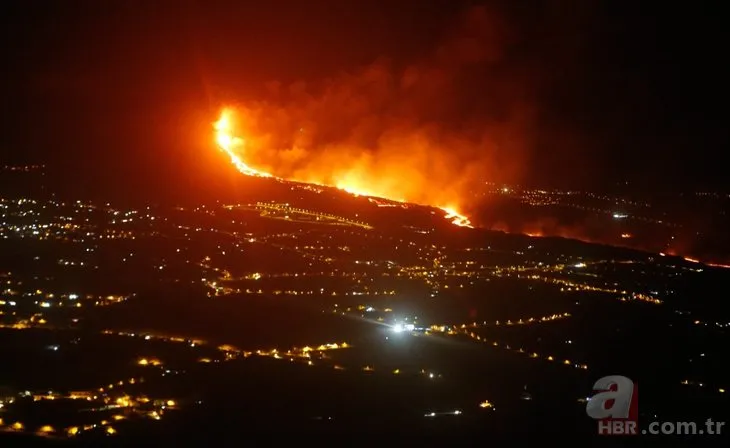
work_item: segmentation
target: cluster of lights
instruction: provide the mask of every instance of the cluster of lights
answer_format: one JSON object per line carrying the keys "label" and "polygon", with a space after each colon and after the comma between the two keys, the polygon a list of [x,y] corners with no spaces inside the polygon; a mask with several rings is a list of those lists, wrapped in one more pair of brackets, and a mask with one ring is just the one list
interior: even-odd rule
{"label": "cluster of lights", "polygon": [[682,380],[680,384],[687,386],[691,386],[708,390],[716,390],[717,393],[721,394],[725,394],[727,389],[723,387],[712,388],[705,383],[704,382],[688,380]]}
{"label": "cluster of lights", "polygon": [[[106,306],[120,303],[129,299],[131,295],[107,295],[103,296],[87,294],[82,296],[75,294],[62,295],[58,296],[52,293],[45,293],[41,290],[37,290],[33,293],[20,293],[11,290],[4,291],[7,297],[30,297],[35,298],[42,297],[41,300],[34,300],[33,304],[41,308],[64,307],[74,307],[79,308],[83,306],[82,303],[87,303],[93,306]],[[0,307],[14,307],[18,305],[18,300],[10,300],[0,299]]]}
{"label": "cluster of lights", "polygon": [[[280,349],[270,349],[244,350],[229,344],[217,345],[216,350],[224,355],[224,360],[230,360],[255,356],[268,357],[293,361],[298,360],[310,361],[314,358],[323,359],[328,358],[323,352],[334,350],[351,348],[350,344],[343,342],[321,344],[317,346],[294,347],[286,350]],[[170,343],[186,344],[194,348],[213,347],[206,341],[201,339],[150,333],[145,331],[141,333],[122,331],[104,330],[103,334],[125,337],[138,338],[148,341],[156,341]],[[151,357],[145,357],[137,360],[137,364],[141,366],[152,366],[159,367],[164,364],[159,358]],[[204,357],[199,359],[199,362],[206,363],[214,362],[210,358]]]}
{"label": "cluster of lights", "polygon": [[[597,292],[617,295],[619,301],[639,301],[659,305],[663,303],[661,300],[649,295],[638,293],[630,293],[625,290],[595,286],[559,278],[543,276],[535,274],[529,275],[518,275],[515,276],[519,279],[531,280],[560,285],[561,292]],[[510,274],[502,275],[498,272],[494,273],[498,276],[505,276],[510,277]]]}
{"label": "cluster of lights", "polygon": [[[272,349],[242,350],[230,345],[222,345],[217,348],[226,355],[225,359],[229,360],[241,358],[246,358],[254,356],[265,357],[293,362],[301,362],[309,366],[315,366],[319,361],[323,361],[333,369],[339,371],[347,370],[347,368],[338,364],[334,364],[326,352],[336,350],[351,348],[352,346],[345,342],[340,343],[329,343],[316,346],[295,347],[286,350],[280,349]],[[415,371],[411,371],[411,374],[422,376],[431,380],[442,378],[442,375],[426,368]],[[370,365],[366,365],[358,369],[365,373],[372,373],[376,372],[375,366]],[[389,372],[394,375],[408,375],[410,371],[397,368]],[[207,363],[213,362],[208,358],[200,358],[198,362]],[[166,337],[158,336],[160,340]],[[201,346],[206,343],[200,342]]]}
{"label": "cluster of lights", "polygon": [[657,305],[661,305],[663,303],[662,300],[656,298],[649,295],[638,293],[633,293],[627,296],[619,298],[620,301],[638,301]]}
{"label": "cluster of lights", "polygon": [[[393,310],[391,308],[387,308],[379,309],[379,308],[367,305],[361,305],[345,307],[340,307],[339,304],[334,304],[333,308],[329,310],[323,310],[323,312],[330,312],[334,314],[338,314],[343,315],[352,314],[356,315],[360,317],[364,317],[368,314],[388,313],[392,313]],[[381,316],[376,319],[379,323],[384,320]]]}
{"label": "cluster of lights", "polygon": [[[627,213],[613,211],[613,207],[618,204],[635,209],[650,209],[651,205],[646,201],[641,202],[628,199],[618,196],[612,196],[588,192],[553,190],[549,191],[524,189],[517,187],[500,187],[491,184],[486,193],[491,194],[512,195],[524,204],[532,206],[544,206],[559,205],[573,208],[587,212],[610,215],[615,219],[622,219],[630,217]],[[678,225],[663,220],[635,214],[630,218],[648,222],[675,227]],[[605,202],[605,206],[596,206],[584,205],[589,201],[598,201]]]}
{"label": "cluster of lights", "polygon": [[[209,289],[209,296],[236,294],[307,295],[395,295],[395,290],[370,290],[366,287],[360,291],[325,291],[321,288],[308,290],[290,289],[286,290],[274,289],[270,290],[261,288],[237,288],[226,285],[225,280],[237,280],[223,269],[212,267],[209,262],[200,266],[217,271],[222,275],[214,281],[209,280],[204,282]],[[582,282],[550,277],[535,273],[527,275],[517,275],[520,279],[536,280],[559,285],[564,292],[576,291],[599,292],[613,294],[621,301],[641,301],[654,304],[662,304],[661,300],[651,295],[639,293],[633,293],[613,287],[592,285]],[[397,277],[404,273],[406,277],[420,279],[437,289],[450,287],[441,284],[433,278],[436,273],[446,276],[480,276],[479,272],[474,270],[461,272],[451,267],[438,265],[433,269],[420,266],[401,266],[394,272]],[[540,265],[539,266],[513,267],[497,268],[486,273],[498,277],[507,276],[512,277],[514,272],[523,272],[533,270],[561,272],[565,270],[568,265],[563,264],[553,265]],[[331,257],[314,254],[310,252],[317,249],[322,250],[326,247],[320,243],[318,246],[305,245],[301,246],[275,245],[275,246],[299,252],[303,256],[327,263],[334,261]],[[280,273],[267,276],[276,277],[319,275],[305,271],[300,273]],[[574,268],[582,268],[588,265],[603,262],[579,262],[568,266]],[[290,207],[286,205],[273,204],[283,210],[308,211]],[[433,255],[426,254],[424,260],[428,259],[433,262]],[[473,261],[462,262],[468,266],[477,263]],[[263,240],[267,238],[246,238],[250,240]],[[338,276],[345,276],[345,273],[338,272]],[[269,207],[273,205],[266,203],[260,203]],[[414,245],[413,241],[404,244]],[[360,273],[360,277],[366,274]],[[463,288],[464,284],[459,285]]]}
{"label": "cluster of lights", "polygon": [[0,431],[30,434],[47,437],[75,437],[85,432],[98,431],[103,431],[108,435],[115,435],[118,431],[111,425],[134,416],[156,420],[160,420],[167,411],[177,409],[177,401],[170,399],[151,399],[143,395],[131,396],[121,391],[125,386],[144,383],[144,378],[131,378],[90,390],[75,391],[64,394],[55,393],[51,391],[42,393],[23,392],[19,395],[19,399],[12,397],[6,401],[0,401],[0,406],[4,411],[5,415],[11,413],[14,405],[24,398],[32,399],[33,402],[70,400],[75,401],[83,400],[93,406],[90,410],[98,412],[120,411],[118,413],[94,423],[57,429],[51,425],[41,425],[33,429],[29,428],[23,423],[19,421],[7,422],[0,417]]}
{"label": "cluster of lights", "polygon": [[469,324],[453,325],[434,325],[430,327],[431,331],[444,333],[455,332],[469,328],[480,328],[496,326],[528,325],[551,322],[566,319],[572,316],[569,312],[564,312],[538,317],[522,318],[514,321],[512,320],[488,322],[484,321],[481,323],[473,322]]}
{"label": "cluster of lights", "polygon": [[149,366],[158,367],[163,365],[161,361],[157,358],[140,358],[136,363],[140,366]]}
{"label": "cluster of lights", "polygon": [[0,171],[13,172],[27,172],[40,171],[44,169],[46,165],[5,165],[0,167]]}
{"label": "cluster of lights", "polygon": [[[429,330],[454,335],[465,335],[477,341],[529,356],[530,358],[559,363],[581,369],[587,369],[586,364],[577,364],[567,360],[560,361],[551,356],[540,355],[534,352],[527,352],[521,348],[515,349],[509,345],[487,340],[468,329],[488,326],[521,325],[553,321],[570,317],[569,312],[542,317],[521,319],[514,321],[473,323],[456,326],[434,326]],[[219,346],[218,350],[224,354],[226,360],[252,356],[260,356],[293,361],[301,361],[313,366],[315,360],[328,360],[327,355],[323,352],[350,347],[345,343],[339,344],[325,344],[315,347],[295,348],[281,351],[277,349],[246,351],[227,345]],[[593,286],[576,282],[537,275],[517,275],[520,279],[539,280],[560,285],[562,291],[591,291],[609,293],[621,296],[619,300],[641,301],[660,305],[662,301],[649,295]],[[313,216],[318,220],[336,222],[344,225],[371,228],[367,224],[332,215],[294,208],[282,204],[260,203],[255,206],[264,215],[271,217],[274,213],[279,214]],[[84,230],[80,225],[67,223],[43,225],[37,224],[24,230],[38,237],[47,237],[49,229],[59,229],[67,232]],[[112,332],[105,333],[183,343],[193,346],[206,344],[204,341],[158,335]],[[73,303],[75,307],[81,305],[75,298],[60,296],[64,300],[54,301],[45,293],[40,293],[44,299],[36,302],[39,307],[48,308]],[[242,290],[220,286],[215,282],[209,282],[203,281],[218,294],[242,293],[255,294],[263,294],[263,290]],[[28,319],[11,324],[9,328],[28,328],[46,323],[42,316],[37,314]],[[402,267],[399,273],[428,276],[438,271],[419,267]],[[271,294],[303,295],[322,294],[323,290],[298,291],[294,290],[273,290]],[[453,219],[453,224],[469,226],[468,219],[450,210],[444,209],[448,219]],[[380,295],[395,294],[395,291],[358,291],[354,292],[338,293],[344,295]],[[162,362],[156,358],[141,358],[136,362],[141,366],[162,366]],[[534,268],[516,268],[497,269],[495,276],[509,275],[514,271],[523,272]],[[396,324],[391,328],[396,332],[414,331],[416,327],[412,324]],[[112,300],[108,303],[116,303],[127,298],[122,296],[111,296],[97,299],[103,301],[94,305],[106,304],[110,297],[118,297],[117,301]],[[43,426],[38,431],[45,434],[50,434],[56,432],[51,426]],[[563,264],[554,267],[546,266],[541,268],[544,272],[553,269],[557,271],[565,269]],[[121,235],[121,237],[135,237],[130,233],[112,231],[111,235]],[[15,301],[0,300],[0,306],[15,306]],[[430,378],[441,376],[422,369],[420,373]],[[375,309],[361,305],[357,307],[358,311],[368,312]],[[486,401],[480,404],[481,408],[494,409],[490,402]],[[109,233],[95,233],[93,238],[102,238],[109,237]],[[364,366],[361,370],[368,373],[374,372],[375,368],[371,366]],[[23,425],[18,422],[6,427],[18,429],[23,429]],[[261,274],[255,273],[247,280],[257,280],[261,278]],[[340,309],[335,308],[334,312],[352,312],[352,308]],[[106,423],[102,422],[109,433],[115,433],[114,429]],[[230,273],[225,272],[220,280],[231,280]],[[457,275],[447,271],[443,266],[439,268],[444,275]],[[706,387],[703,383],[687,382],[682,383],[702,387]],[[585,268],[587,263],[578,263],[569,267]],[[120,216],[118,222],[125,223],[132,219]],[[199,362],[215,362],[208,358],[200,358]],[[304,251],[317,249],[312,246],[303,246]],[[400,369],[389,371],[396,375],[402,373]],[[333,369],[344,370],[343,366],[333,365]],[[696,325],[707,325],[707,323],[695,320]],[[332,261],[332,258],[315,258],[324,261]],[[269,176],[264,173],[251,173],[254,175]],[[233,140],[223,140],[225,144],[233,143]],[[66,261],[63,265],[75,265]],[[724,393],[725,389],[719,388],[719,392]],[[467,265],[476,263],[468,260]],[[249,242],[253,242],[254,238],[248,238]],[[339,295],[332,290],[331,295]],[[81,430],[77,427],[74,434]],[[463,275],[474,275],[472,272]],[[427,276],[426,283],[431,281]],[[304,273],[296,275],[308,275]]]}
{"label": "cluster of lights", "polygon": [[[18,329],[41,328],[50,328],[46,311],[55,308],[81,308],[85,306],[99,307],[113,305],[126,301],[135,295],[102,295],[67,293],[60,294],[39,289],[31,291],[21,291],[17,289],[25,282],[13,278],[11,273],[2,274],[5,289],[0,292],[0,314],[3,318],[0,328]],[[78,323],[79,318],[72,315],[62,324],[71,325]],[[41,308],[37,312],[31,308]]]}
{"label": "cluster of lights", "polygon": [[454,335],[464,335],[478,342],[483,343],[496,348],[501,348],[508,351],[526,356],[532,359],[537,359],[552,362],[582,370],[587,370],[588,368],[587,364],[577,363],[567,359],[560,360],[558,357],[551,355],[542,355],[533,351],[527,351],[523,348],[520,347],[516,348],[506,343],[488,339],[468,330],[463,330],[455,331],[453,330],[445,334]]}
{"label": "cluster of lights", "polygon": [[452,411],[438,412],[434,412],[432,411],[425,414],[424,413],[424,417],[433,418],[440,416],[458,416],[462,414],[462,411],[457,409],[457,410]]}
{"label": "cluster of lights", "polygon": [[[217,347],[226,354],[226,359],[247,358],[253,356],[267,357],[279,360],[304,363],[308,366],[313,366],[317,365],[321,362],[337,371],[349,370],[342,365],[333,363],[331,359],[327,356],[326,352],[334,350],[351,348],[352,346],[344,342],[342,343],[332,343],[324,344],[314,347],[307,346],[299,348],[295,347],[287,350],[271,349],[262,349],[249,351],[245,351],[228,345]],[[421,376],[431,380],[442,378],[442,374],[433,371],[429,369],[411,370],[397,368],[389,371],[392,375],[412,375]],[[376,372],[376,368],[371,365],[365,365],[358,369],[364,373],[371,374]],[[207,358],[203,358],[198,361],[205,363],[212,362]]]}
{"label": "cluster of lights", "polygon": [[[144,396],[131,396],[123,392],[124,386],[143,383],[145,378],[131,378],[90,390],[72,392],[66,395],[50,392],[35,394],[27,392],[22,396],[31,397],[35,401],[82,400],[97,404],[96,411],[107,411],[117,409],[124,412],[94,424],[75,426],[59,430],[49,425],[43,425],[31,431],[21,422],[7,423],[0,418],[0,431],[20,432],[50,437],[72,437],[88,431],[104,430],[108,435],[116,434],[117,430],[111,425],[114,422],[126,419],[132,414],[159,420],[166,410],[178,408],[177,402],[171,399],[159,400],[151,400]],[[282,360],[297,361],[312,366],[315,360],[328,361],[327,351],[350,348],[349,344],[344,342],[322,344],[315,346],[295,347],[287,350],[265,349],[246,351],[231,345],[220,345],[214,348],[224,355],[224,361],[254,356],[267,357]],[[105,330],[101,334],[138,338],[148,341],[156,341],[185,344],[194,347],[210,346],[205,340],[158,334]],[[144,367],[163,367],[163,362],[157,357],[144,357],[136,360],[135,364]],[[4,402],[0,401],[0,406],[6,415],[10,409],[6,405],[12,405],[17,400],[11,399]],[[198,362],[205,363],[212,362],[211,358],[199,358]],[[343,367],[329,363],[335,370],[343,370]],[[374,371],[373,367],[364,367],[363,371]]]}
{"label": "cluster of lights", "polygon": [[[373,227],[365,222],[352,220],[341,216],[293,207],[291,207],[287,204],[281,204],[270,202],[256,202],[255,209],[261,212],[260,216],[265,217],[270,217],[279,218],[281,213],[284,217],[282,218],[292,220],[298,215],[314,218],[314,222],[323,223],[333,223],[343,225],[347,225],[362,228],[370,231]],[[226,206],[230,209],[232,206]],[[305,222],[313,222],[309,220]]]}
{"label": "cluster of lights", "polygon": [[730,328],[730,322],[713,322],[715,323],[708,322],[701,320],[695,320],[694,319],[693,324],[699,326],[711,326],[723,329]]}
{"label": "cluster of lights", "polygon": [[[222,296],[234,294],[255,294],[260,295],[264,294],[271,295],[289,295],[294,296],[309,295],[350,296],[371,295],[384,296],[396,294],[395,290],[368,290],[368,287],[363,287],[364,291],[334,291],[323,288],[306,290],[293,290],[267,289],[235,288],[219,284],[219,281],[227,281],[222,279],[211,281],[203,279],[204,285],[211,290],[208,294],[209,297],[216,296]],[[260,273],[258,278],[247,278],[248,280],[259,279]],[[303,273],[302,277],[306,277]]]}
{"label": "cluster of lights", "polygon": [[333,291],[322,288],[305,290],[255,289],[247,288],[243,289],[239,288],[234,288],[220,285],[217,281],[209,281],[205,280],[204,284],[210,290],[207,294],[209,297],[224,296],[235,294],[258,295],[269,295],[280,296],[278,295],[293,296],[322,295],[333,296],[392,296],[396,295],[396,290],[390,290],[339,291]]}
{"label": "cluster of lights", "polygon": [[[107,203],[104,208],[78,201],[68,203],[50,200],[46,201],[38,201],[31,199],[10,199],[0,198],[0,239],[26,239],[71,242],[85,244],[95,244],[101,240],[136,239],[140,234],[124,228],[118,228],[118,225],[145,220],[154,221],[156,217],[147,213],[142,215],[136,210],[119,211],[112,208]],[[77,265],[84,266],[86,262],[79,260]],[[61,265],[68,266],[74,265],[63,261]],[[87,253],[94,250],[90,247],[86,247]]]}

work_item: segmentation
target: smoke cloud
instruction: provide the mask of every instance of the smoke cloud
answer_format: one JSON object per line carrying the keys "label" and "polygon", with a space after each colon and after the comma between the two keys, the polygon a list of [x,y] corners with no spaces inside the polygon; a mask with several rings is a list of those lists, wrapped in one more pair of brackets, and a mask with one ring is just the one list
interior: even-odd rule
{"label": "smoke cloud", "polygon": [[246,141],[239,154],[249,165],[283,178],[337,186],[353,191],[424,204],[463,209],[471,200],[472,185],[488,180],[515,180],[519,174],[532,139],[536,110],[528,79],[510,63],[517,42],[504,15],[482,6],[466,10],[448,37],[426,59],[403,67],[383,59],[352,73],[342,73],[316,85],[299,82],[290,85],[274,82],[267,83],[264,99],[236,105],[236,133]]}

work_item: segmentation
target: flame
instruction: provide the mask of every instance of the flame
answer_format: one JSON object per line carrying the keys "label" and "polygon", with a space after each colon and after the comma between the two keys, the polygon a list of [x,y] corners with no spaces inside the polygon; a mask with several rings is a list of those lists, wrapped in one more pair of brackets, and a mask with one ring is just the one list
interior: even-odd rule
{"label": "flame", "polygon": [[236,152],[245,147],[245,141],[233,134],[232,114],[232,110],[228,109],[223,109],[220,116],[219,120],[213,124],[216,133],[215,138],[217,144],[221,150],[228,154],[233,165],[242,173],[246,175],[262,177],[273,177],[271,174],[257,170],[247,165]]}
{"label": "flame", "polygon": [[[245,153],[246,141],[235,134],[233,119],[234,111],[229,108],[224,108],[221,112],[219,119],[213,125],[215,132],[215,141],[218,147],[229,156],[231,162],[239,172],[246,175],[292,181],[337,188],[354,196],[379,197],[401,203],[407,203],[405,199],[398,197],[396,192],[391,195],[385,195],[381,192],[368,189],[363,185],[372,184],[373,179],[365,179],[360,172],[356,175],[349,173],[336,180],[331,184],[324,182],[316,182],[309,178],[305,179],[299,178],[282,178],[265,171],[259,170],[246,163],[241,155]],[[438,208],[444,212],[445,219],[450,220],[452,224],[463,227],[473,228],[468,217],[456,211],[454,207],[429,204],[424,204]]]}
{"label": "flame", "polygon": [[445,218],[450,219],[452,223],[458,226],[473,228],[469,219],[465,216],[448,207],[439,207],[446,213]]}

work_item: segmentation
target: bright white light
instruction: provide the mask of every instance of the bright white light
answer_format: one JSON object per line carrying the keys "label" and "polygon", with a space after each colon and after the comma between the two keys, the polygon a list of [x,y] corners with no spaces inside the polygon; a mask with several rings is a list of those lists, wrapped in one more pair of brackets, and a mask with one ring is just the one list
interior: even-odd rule
{"label": "bright white light", "polygon": [[409,324],[405,325],[405,330],[410,331],[414,331],[415,329],[415,325],[413,324]]}
{"label": "bright white light", "polygon": [[573,266],[576,268],[582,268],[586,266],[585,263],[578,263]]}
{"label": "bright white light", "polygon": [[402,324],[395,324],[393,327],[393,331],[396,332],[400,332],[404,331],[404,328]]}

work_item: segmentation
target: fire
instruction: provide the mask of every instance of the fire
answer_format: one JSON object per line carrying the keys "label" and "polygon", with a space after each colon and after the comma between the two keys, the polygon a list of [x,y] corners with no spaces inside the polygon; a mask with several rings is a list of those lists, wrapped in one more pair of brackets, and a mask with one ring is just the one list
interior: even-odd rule
{"label": "fire", "polygon": [[[218,147],[229,156],[231,162],[240,173],[251,176],[264,177],[305,183],[336,188],[356,196],[378,197],[396,202],[404,203],[409,202],[394,192],[390,194],[384,194],[383,188],[371,189],[366,186],[370,184],[378,184],[378,179],[367,179],[361,171],[353,170],[339,175],[327,182],[313,181],[311,175],[307,175],[296,177],[283,178],[262,170],[257,169],[246,163],[243,158],[246,147],[246,140],[236,135],[234,127],[234,110],[226,108],[221,111],[219,119],[213,125],[215,132],[215,141]],[[473,228],[469,218],[458,212],[451,206],[443,206],[435,204],[422,204],[438,208],[445,213],[444,217],[457,226]]]}
{"label": "fire", "polygon": [[460,214],[451,208],[439,207],[446,213],[445,218],[450,219],[452,223],[458,226],[473,228],[469,219],[465,215]]}
{"label": "fire", "polygon": [[237,153],[237,151],[241,151],[245,146],[245,141],[233,134],[232,114],[231,109],[224,109],[221,113],[219,120],[213,124],[216,134],[215,136],[217,144],[221,150],[228,154],[233,165],[242,173],[246,175],[262,177],[273,177],[271,174],[257,170],[247,165]]}

